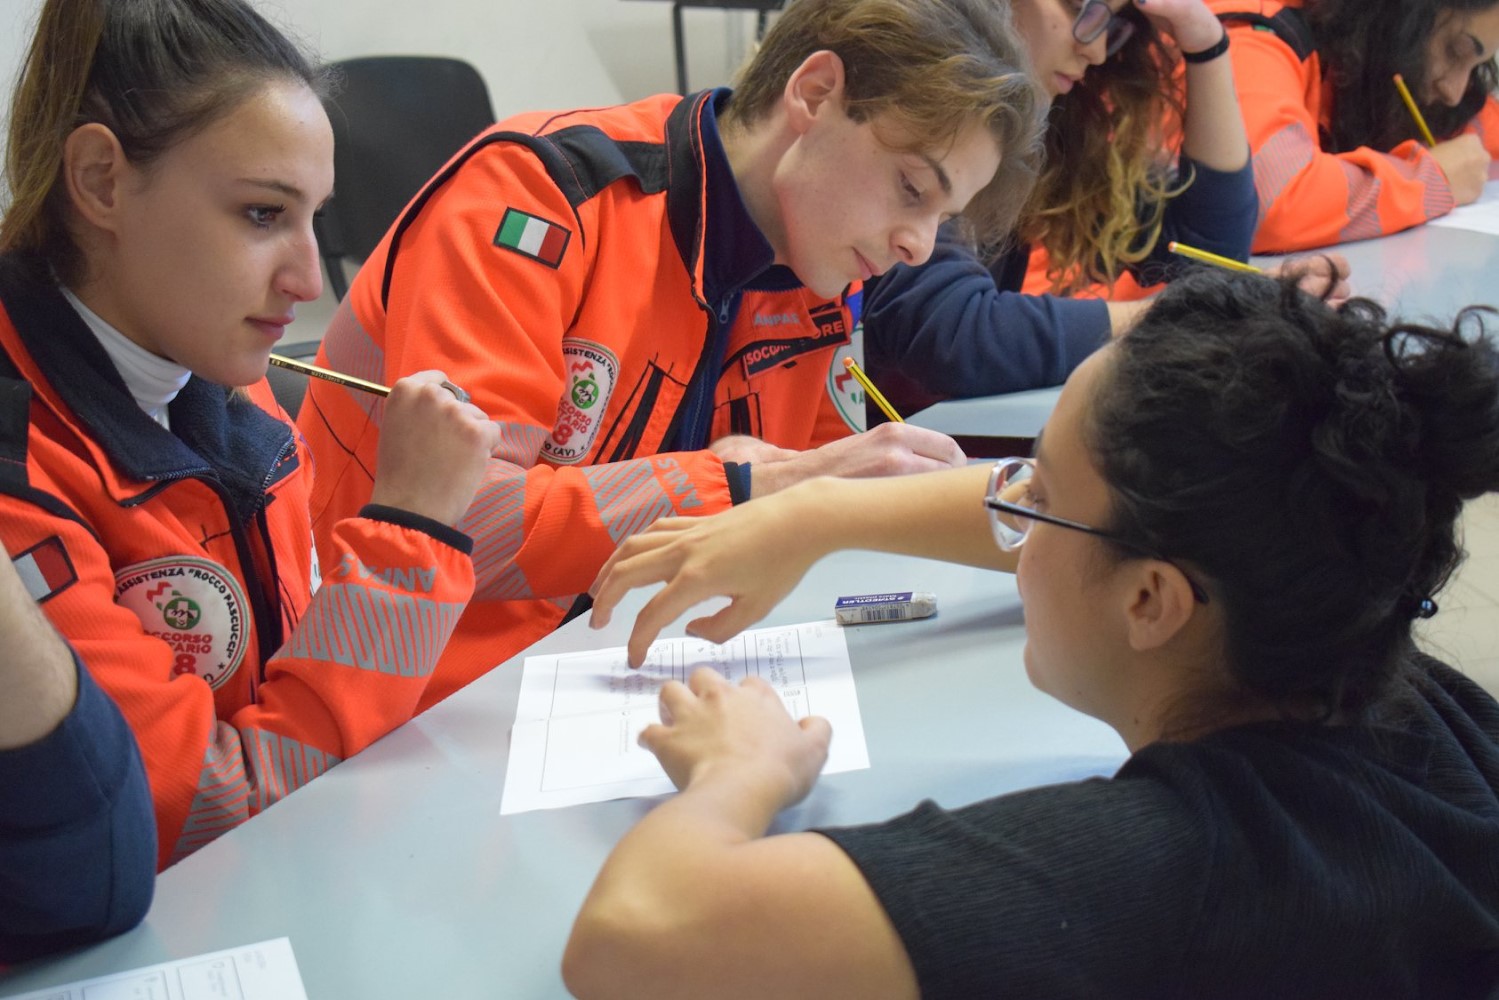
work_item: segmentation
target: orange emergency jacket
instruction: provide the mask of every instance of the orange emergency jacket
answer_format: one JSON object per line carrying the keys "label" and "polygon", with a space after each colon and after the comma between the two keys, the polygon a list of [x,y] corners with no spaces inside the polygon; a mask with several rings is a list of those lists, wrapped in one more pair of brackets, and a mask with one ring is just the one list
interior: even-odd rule
{"label": "orange emergency jacket", "polygon": [[443,525],[397,510],[374,507],[333,527],[323,538],[323,584],[314,596],[307,451],[263,380],[247,398],[193,377],[170,406],[171,432],[142,412],[93,334],[59,292],[13,258],[0,259],[0,535],[35,598],[130,724],[142,752],[158,819],[158,865],[167,866],[364,747],[410,717],[474,584],[467,537]]}
{"label": "orange emergency jacket", "polygon": [[[725,509],[748,493],[748,468],[727,467],[704,447],[726,433],[750,434],[786,448],[803,449],[846,435],[858,396],[832,373],[835,349],[848,342],[857,309],[857,288],[835,301],[820,300],[773,260],[773,251],[744,208],[717,134],[716,113],[729,94],[721,90],[685,98],[668,94],[613,108],[527,114],[500,123],[473,140],[418,194],[363,266],[324,337],[319,363],[383,383],[419,370],[439,367],[505,430],[505,440],[462,527],[475,538],[476,595],[446,651],[424,706],[463,685],[557,627],[620,540],[664,516],[707,514]],[[321,533],[369,499],[382,409],[377,397],[316,380],[298,418],[320,465],[313,496],[314,527]]]}
{"label": "orange emergency jacket", "polygon": [[[1226,18],[1236,86],[1252,150],[1256,188],[1260,203],[1260,222],[1253,245],[1254,253],[1278,253],[1326,246],[1400,231],[1449,212],[1455,206],[1448,182],[1433,155],[1417,141],[1405,141],[1388,152],[1365,147],[1334,154],[1322,152],[1320,136],[1335,116],[1332,88],[1323,86],[1325,68],[1314,48],[1304,54],[1264,23],[1286,9],[1301,9],[1302,0],[1209,0],[1209,7],[1221,17],[1230,14],[1257,14],[1254,22]],[[1467,130],[1478,132],[1491,156],[1499,155],[1499,105],[1491,96]]]}

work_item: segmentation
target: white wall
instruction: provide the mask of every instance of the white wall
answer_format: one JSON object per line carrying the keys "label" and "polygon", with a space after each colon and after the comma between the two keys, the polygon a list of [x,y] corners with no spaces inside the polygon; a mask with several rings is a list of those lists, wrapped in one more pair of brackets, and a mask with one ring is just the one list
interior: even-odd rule
{"label": "white wall", "polygon": [[[498,113],[614,103],[675,89],[669,3],[634,0],[255,0],[260,8],[325,59],[400,53],[453,55],[471,61],[486,78]],[[714,10],[689,10],[685,12],[690,86],[697,88],[726,82],[754,37],[753,14]],[[41,0],[0,0],[0,76],[8,97]]]}
{"label": "white wall", "polygon": [[[455,56],[473,63],[485,78],[498,116],[524,111],[613,104],[676,89],[670,3],[635,0],[251,0],[324,60],[383,54],[431,54]],[[699,88],[726,83],[754,41],[754,14],[710,9],[684,11],[690,87]],[[6,89],[3,115],[8,116],[9,97],[42,0],[0,0],[0,84]],[[289,336],[293,340],[318,337],[335,304],[326,290],[322,302],[303,304]]]}

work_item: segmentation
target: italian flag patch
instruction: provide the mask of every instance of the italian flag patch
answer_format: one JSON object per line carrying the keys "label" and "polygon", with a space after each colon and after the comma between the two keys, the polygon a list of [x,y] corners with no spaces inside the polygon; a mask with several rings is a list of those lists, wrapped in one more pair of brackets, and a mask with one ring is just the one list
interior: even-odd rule
{"label": "italian flag patch", "polygon": [[59,536],[53,536],[28,550],[13,560],[16,571],[33,600],[42,603],[64,590],[77,580],[77,574]]}
{"label": "italian flag patch", "polygon": [[541,218],[511,208],[506,210],[493,244],[509,249],[554,268],[559,267],[571,235],[570,230]]}

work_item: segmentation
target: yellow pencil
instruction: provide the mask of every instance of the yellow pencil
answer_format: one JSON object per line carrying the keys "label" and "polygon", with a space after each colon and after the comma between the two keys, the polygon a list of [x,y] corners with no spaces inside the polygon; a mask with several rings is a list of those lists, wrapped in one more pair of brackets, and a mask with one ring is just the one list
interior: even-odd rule
{"label": "yellow pencil", "polygon": [[903,419],[857,364],[852,357],[845,356],[843,362],[846,369],[864,389],[869,398],[873,400],[883,413],[893,422],[904,423]]}
{"label": "yellow pencil", "polygon": [[1231,270],[1247,273],[1263,273],[1260,268],[1237,260],[1219,255],[1174,241],[1170,241],[1167,246],[1168,251],[1194,260],[1212,264]]}
{"label": "yellow pencil", "polygon": [[271,364],[299,372],[306,375],[384,397],[390,394],[390,388],[380,384],[337,372],[315,365],[272,353],[269,358]]}
{"label": "yellow pencil", "polygon": [[[389,397],[391,389],[387,386],[277,354],[271,353],[268,358],[271,364],[313,377],[383,397]],[[448,380],[443,380],[439,385],[449,391],[461,403],[467,403],[472,400],[465,390]]]}
{"label": "yellow pencil", "polygon": [[1428,146],[1436,146],[1436,141],[1407,86],[1401,74],[1397,73],[1393,76],[1394,83],[1402,99],[1414,120],[1424,140]]}

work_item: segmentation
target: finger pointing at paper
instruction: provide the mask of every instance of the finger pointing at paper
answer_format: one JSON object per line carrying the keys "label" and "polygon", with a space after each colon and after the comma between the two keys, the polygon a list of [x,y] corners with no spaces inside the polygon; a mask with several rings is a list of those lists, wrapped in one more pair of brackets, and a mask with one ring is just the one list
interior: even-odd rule
{"label": "finger pointing at paper", "polygon": [[646,604],[638,615],[627,645],[630,666],[639,667],[660,631],[696,604],[715,597],[728,597],[731,604],[716,613],[689,621],[686,629],[693,635],[721,643],[760,620],[799,582],[810,566],[827,551],[826,533],[818,532],[815,520],[800,516],[793,496],[778,502],[754,501],[708,518],[665,519],[621,544],[603,566],[590,592],[595,601],[590,623],[595,629],[606,626],[620,600],[632,589],[663,582],[667,585]]}

